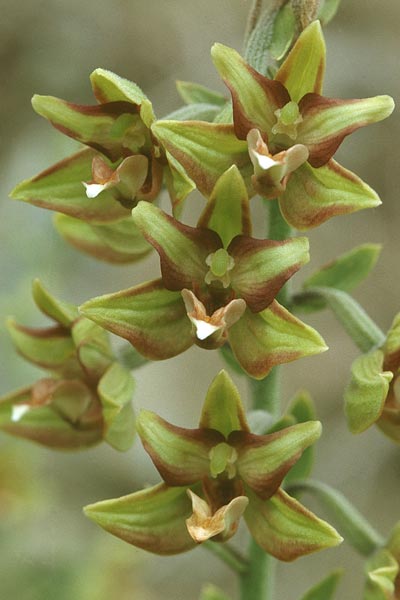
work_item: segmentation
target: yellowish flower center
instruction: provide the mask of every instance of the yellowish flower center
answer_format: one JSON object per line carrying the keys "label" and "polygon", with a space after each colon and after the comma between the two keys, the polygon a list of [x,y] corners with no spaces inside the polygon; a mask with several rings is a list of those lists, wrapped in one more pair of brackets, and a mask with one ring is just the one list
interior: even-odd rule
{"label": "yellowish flower center", "polygon": [[303,120],[299,110],[298,104],[294,101],[290,101],[280,109],[277,109],[274,113],[277,118],[277,122],[272,128],[273,135],[282,134],[286,135],[294,140],[297,138],[297,127]]}
{"label": "yellowish flower center", "polygon": [[233,269],[235,262],[225,249],[221,248],[206,257],[206,263],[210,268],[205,277],[205,281],[208,285],[213,281],[220,281],[225,289],[230,285],[230,277],[229,272]]}
{"label": "yellowish flower center", "polygon": [[236,474],[236,463],[238,456],[235,449],[224,442],[222,442],[211,449],[209,454],[210,462],[210,470],[211,476],[215,478],[224,473],[228,476],[229,479],[233,479]]}

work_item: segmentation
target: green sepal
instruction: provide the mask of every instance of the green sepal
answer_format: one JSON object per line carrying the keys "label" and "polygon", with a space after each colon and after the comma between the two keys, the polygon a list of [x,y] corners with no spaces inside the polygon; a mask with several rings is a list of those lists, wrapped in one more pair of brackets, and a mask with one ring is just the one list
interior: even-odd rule
{"label": "green sepal", "polygon": [[236,235],[251,235],[251,224],[248,195],[244,181],[236,165],[234,165],[219,177],[206,206],[199,219],[198,226],[208,228],[216,232],[221,239],[225,249]]}
{"label": "green sepal", "polygon": [[387,549],[392,553],[396,560],[400,561],[400,520],[393,528],[390,535],[389,539],[386,544]]}
{"label": "green sepal", "polygon": [[136,84],[109,71],[104,69],[98,68],[90,74],[90,79],[95,97],[101,103],[106,103],[120,101],[130,102],[140,106],[140,116],[147,127],[150,127],[155,118],[150,101],[141,89]]}
{"label": "green sepal", "polygon": [[104,423],[104,439],[114,448],[121,451],[127,451],[132,445],[135,433],[135,418],[132,403],[132,397],[134,392],[135,384],[133,379],[129,372],[123,367],[117,363],[113,363],[104,374],[100,380],[97,389],[98,394],[102,407],[102,412]]}
{"label": "green sepal", "polygon": [[32,294],[35,302],[40,311],[64,327],[70,328],[79,315],[77,307],[67,302],[61,301],[53,296],[41,283],[39,279],[34,279],[32,286]]}
{"label": "green sepal", "polygon": [[209,255],[217,250],[222,244],[217,234],[210,230],[195,228],[185,225],[174,219],[157,207],[147,202],[141,201],[132,212],[132,217],[135,224],[150,244],[156,249],[160,256],[162,278],[166,287],[171,290],[180,290],[192,287],[194,281],[203,281],[208,271],[206,259]]}
{"label": "green sepal", "polygon": [[105,190],[96,198],[87,198],[83,182],[90,181],[92,177],[92,160],[99,154],[91,149],[85,149],[59,162],[31,179],[23,181],[14,188],[10,195],[11,198],[24,201],[40,207],[56,211],[86,221],[94,223],[102,223],[113,222],[129,215],[130,211],[122,206],[112,195],[111,191]]}
{"label": "green sepal", "polygon": [[367,562],[366,569],[367,580],[364,592],[363,600],[391,600],[395,598],[396,591],[395,586],[396,579],[399,572],[399,564],[391,553],[387,549],[382,549]]}
{"label": "green sepal", "polygon": [[340,100],[323,97],[317,94],[309,94],[300,102],[299,107],[302,117],[302,121],[298,126],[296,142],[305,145],[309,151],[309,163],[314,167],[321,167],[329,161],[345,137],[361,127],[378,122],[386,118],[394,111],[394,100],[389,96],[383,95],[369,98],[350,100]]}
{"label": "green sepal", "polygon": [[173,214],[175,218],[179,218],[181,212],[183,207],[183,203],[186,198],[196,187],[195,183],[190,179],[181,165],[167,150],[166,152],[166,156],[168,163],[168,168],[166,168],[164,172],[165,176],[165,182],[171,201]]}
{"label": "green sepal", "polygon": [[321,482],[308,479],[304,481],[299,481],[291,485],[289,489],[291,493],[304,492],[309,493],[318,500],[321,505],[328,513],[332,521],[339,529],[345,540],[363,556],[369,556],[376,551],[379,547],[383,546],[384,542],[380,536],[352,504],[347,499],[341,492]]}
{"label": "green sepal", "polygon": [[101,225],[92,224],[61,214],[56,214],[54,220],[54,225],[60,235],[69,243],[78,250],[99,260],[117,264],[124,264],[138,261],[148,254],[152,249],[137,228],[130,216],[114,223]]}
{"label": "green sepal", "polygon": [[128,340],[138,351],[151,360],[160,360],[176,356],[188,348],[193,344],[192,328],[180,293],[166,290],[161,280],[156,280],[113,294],[101,296],[88,301],[80,308],[83,314],[107,330]]}
{"label": "green sepal", "polygon": [[197,121],[193,122],[167,121],[160,120],[152,126],[152,130],[155,136],[159,139],[163,146],[182,166],[188,175],[195,183],[201,193],[207,197],[211,194],[220,176],[235,163],[238,167],[247,184],[252,173],[252,169],[247,150],[247,143],[237,139],[232,125],[226,124],[216,124]]}
{"label": "green sepal", "polygon": [[322,0],[318,14],[318,18],[325,27],[328,23],[332,20],[336,14],[338,10],[341,0]]}
{"label": "green sepal", "polygon": [[384,370],[384,356],[382,350],[377,350],[368,354],[358,357],[354,362],[352,366],[350,383],[347,385],[344,396],[345,400],[345,412],[349,428],[352,433],[360,433],[368,428],[378,420],[382,412],[388,392],[390,382],[393,378],[393,372]]}
{"label": "green sepal", "polygon": [[293,361],[305,356],[310,356],[327,350],[325,343],[317,331],[297,319],[283,307],[274,301],[269,308],[257,313],[252,313],[247,309],[241,319],[229,329],[229,340],[234,354],[239,363],[246,372],[256,379],[262,379],[267,375],[273,366]]}
{"label": "green sepal", "polygon": [[287,89],[290,95],[291,100],[298,103],[307,93],[313,92],[319,94],[321,93],[325,71],[326,53],[325,43],[323,33],[319,21],[314,21],[301,33],[295,44],[287,57],[275,76],[275,80],[283,84]]}
{"label": "green sepal", "polygon": [[199,600],[231,600],[224,592],[212,584],[207,584],[201,589],[201,594]]}
{"label": "green sepal", "polygon": [[113,360],[110,344],[109,337],[106,331],[91,321],[85,318],[80,318],[74,324],[71,330],[72,338],[74,342],[79,360],[87,376],[92,380],[97,381],[104,373],[111,364]]}
{"label": "green sepal", "polygon": [[237,463],[238,471],[241,477],[250,488],[261,498],[268,499],[276,492],[288,472],[301,456],[302,452],[319,438],[322,430],[321,423],[317,421],[311,421],[306,423],[300,423],[284,429],[275,433],[262,436],[249,435],[244,437],[243,446],[240,451]]}
{"label": "green sepal", "polygon": [[269,135],[276,120],[275,111],[289,102],[290,98],[284,86],[278,82],[264,77],[254,69],[233,49],[221,44],[214,44],[211,51],[213,62],[224,81],[231,91],[232,96],[235,132],[239,139],[245,139],[250,129],[255,128]]}
{"label": "green sepal", "polygon": [[334,216],[349,214],[367,208],[372,208],[380,205],[381,201],[375,192],[357,176],[331,159],[327,164],[317,169],[306,163],[302,165],[291,174],[285,192],[279,198],[279,204],[285,220],[294,227],[300,230],[304,230],[318,226]]}
{"label": "green sepal", "polygon": [[176,83],[177,90],[183,101],[187,104],[195,104],[202,103],[214,105],[221,107],[225,105],[226,99],[223,95],[212,90],[200,84],[196,83],[178,80]]}
{"label": "green sepal", "polygon": [[[381,244],[373,244],[371,243],[358,246],[334,260],[323,266],[304,281],[303,288],[305,289],[316,286],[331,287],[345,291],[350,292],[358,286],[369,274],[376,264],[382,248]],[[326,308],[326,302],[322,298],[313,300],[300,293],[296,297],[295,303],[297,307],[308,312],[312,312]]]}
{"label": "green sepal", "polygon": [[249,429],[243,405],[237,388],[225,370],[222,370],[214,379],[208,389],[206,397],[203,405],[200,423],[200,427],[206,429],[211,429],[219,431],[226,439],[232,431],[249,431]]}
{"label": "green sepal", "polygon": [[400,312],[395,317],[393,321],[387,334],[385,342],[383,347],[383,351],[385,356],[385,368],[396,372],[400,365]]}
{"label": "green sepal", "polygon": [[244,515],[247,524],[256,542],[268,553],[283,561],[292,561],[299,557],[325,548],[334,547],[341,543],[342,539],[330,525],[317,517],[296,500],[292,498],[281,489],[271,498],[267,500],[262,500],[252,492],[248,492],[250,503]]}
{"label": "green sepal", "polygon": [[335,571],[330,574],[323,580],[312,588],[303,596],[302,596],[301,600],[333,600],[338,585],[343,573],[342,571]]}
{"label": "green sepal", "polygon": [[129,543],[156,554],[167,555],[188,551],[196,545],[188,532],[185,521],[192,514],[192,506],[186,492],[187,488],[175,487],[169,488],[164,484],[160,484],[118,499],[104,501],[84,507],[85,515],[110,533]]}
{"label": "green sepal", "polygon": [[58,326],[38,329],[30,328],[19,325],[11,318],[7,320],[7,328],[14,344],[18,351],[25,359],[41,368],[69,376],[79,373],[80,369],[75,356],[75,347],[68,331]]}
{"label": "green sepal", "polygon": [[195,120],[209,122],[213,122],[215,118],[219,113],[221,109],[219,105],[204,103],[191,103],[179,108],[165,116],[163,120],[173,120],[182,121]]}
{"label": "green sepal", "polygon": [[[12,419],[13,406],[21,404],[29,405],[32,399],[33,385],[17,391],[0,398],[0,429],[9,434],[32,441],[53,449],[62,450],[80,450],[101,442],[102,436],[101,423],[93,423],[93,426],[80,428],[75,426],[65,417],[50,406],[36,406],[26,412],[17,421]],[[73,379],[72,385],[80,384],[83,390],[84,384]],[[74,389],[72,400],[77,400],[77,389]]]}
{"label": "green sepal", "polygon": [[309,288],[310,293],[325,300],[336,317],[350,337],[362,352],[367,352],[383,344],[385,340],[385,335],[355,299],[345,292],[334,288],[324,287]]}
{"label": "green sepal", "polygon": [[223,441],[223,437],[214,432],[198,429],[186,429],[172,425],[154,413],[149,411],[142,410],[138,417],[136,426],[144,447],[150,456],[164,481],[170,486],[187,486],[200,481],[210,473],[210,451],[212,447]]}
{"label": "green sepal", "polygon": [[[308,421],[312,421],[316,419],[316,412],[314,403],[310,394],[305,390],[300,390],[291,401],[287,409],[288,416],[292,416],[297,423],[303,423]],[[309,446],[311,447],[305,448],[300,458],[293,466],[288,473],[285,479],[285,483],[288,484],[293,481],[307,478],[311,473],[314,461],[314,446]]]}

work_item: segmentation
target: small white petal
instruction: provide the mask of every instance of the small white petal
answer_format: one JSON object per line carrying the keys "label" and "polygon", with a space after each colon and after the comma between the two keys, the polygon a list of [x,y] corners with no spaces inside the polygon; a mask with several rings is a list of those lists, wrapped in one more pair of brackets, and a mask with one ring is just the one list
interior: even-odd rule
{"label": "small white petal", "polygon": [[264,170],[266,170],[271,169],[269,168],[282,164],[279,162],[274,160],[269,156],[261,154],[258,153],[254,151],[253,154],[256,158],[260,167]]}
{"label": "small white petal", "polygon": [[86,194],[88,198],[95,198],[103,191],[109,187],[109,184],[87,184],[86,182],[82,182],[86,189]]}
{"label": "small white petal", "polygon": [[222,328],[221,326],[217,326],[202,320],[199,320],[189,316],[191,322],[195,325],[196,331],[196,335],[199,340],[203,340],[210,336],[215,332]]}
{"label": "small white petal", "polygon": [[30,405],[24,404],[18,404],[12,406],[12,411],[11,420],[14,422],[18,422],[23,416],[25,414],[31,409]]}

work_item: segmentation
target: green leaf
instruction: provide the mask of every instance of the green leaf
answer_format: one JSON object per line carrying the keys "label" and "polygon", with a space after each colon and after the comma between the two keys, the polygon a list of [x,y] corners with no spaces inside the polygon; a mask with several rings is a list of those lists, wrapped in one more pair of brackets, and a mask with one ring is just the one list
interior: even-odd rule
{"label": "green leaf", "polygon": [[342,571],[335,571],[329,575],[322,581],[311,589],[303,596],[301,600],[333,600],[337,586],[342,576]]}
{"label": "green leaf", "polygon": [[395,598],[395,583],[399,570],[399,564],[388,550],[382,549],[369,560],[366,566],[367,580],[363,600],[391,600]]}
{"label": "green leaf", "polygon": [[243,179],[237,167],[233,164],[218,180],[203,212],[202,213],[198,222],[198,227],[205,227],[211,229],[217,233],[221,239],[225,249],[236,235],[251,235],[251,225],[248,195]]}
{"label": "green leaf", "polygon": [[[316,419],[316,413],[313,401],[309,393],[305,390],[300,390],[291,401],[286,411],[288,415],[293,417],[297,423],[303,423],[308,421],[312,421]],[[285,479],[285,483],[288,484],[295,480],[307,478],[311,473],[314,461],[314,447],[310,446],[304,450],[300,458],[293,466],[288,473]]]}
{"label": "green leaf", "polygon": [[290,47],[295,34],[296,22],[291,3],[285,3],[277,13],[274,23],[273,32],[269,50],[273,58],[278,61],[283,58]]}
{"label": "green leaf", "polygon": [[183,101],[187,104],[195,104],[202,103],[216,105],[220,107],[224,106],[226,102],[226,98],[221,94],[214,91],[200,84],[196,83],[178,80],[176,83],[177,90]]}
{"label": "green leaf", "polygon": [[337,12],[340,4],[341,0],[322,0],[318,15],[318,19],[321,21],[322,25],[326,25],[333,19]]}
{"label": "green leaf", "polygon": [[186,492],[186,488],[176,487],[168,488],[164,483],[118,499],[102,501],[85,507],[84,512],[88,517],[110,533],[131,544],[157,554],[165,555],[174,554],[187,551],[194,547],[195,543],[189,534],[185,522],[192,512],[191,503]]}
{"label": "green leaf", "polygon": [[358,302],[348,294],[343,291],[327,287],[316,287],[314,288],[309,288],[310,293],[314,294],[326,301],[328,305],[353,341],[362,352],[367,352],[376,347],[384,344],[385,336],[378,326],[372,320]]}
{"label": "green leaf", "polygon": [[283,490],[279,490],[270,500],[262,500],[253,493],[249,492],[250,503],[244,517],[255,540],[264,550],[280,560],[291,561],[299,557],[325,548],[334,547],[341,543],[342,539],[334,529],[327,523],[318,518],[297,501],[286,494]]}
{"label": "green leaf", "polygon": [[79,315],[77,307],[69,303],[64,302],[57,299],[53,296],[50,293],[41,283],[39,279],[34,279],[32,286],[32,292],[33,298],[37,306],[41,311],[43,313],[58,323],[63,326],[69,328]]}
{"label": "green leaf", "polygon": [[138,261],[150,252],[152,248],[144,238],[135,225],[131,216],[114,223],[102,225],[94,225],[66,215],[59,214],[55,215],[54,224],[58,232],[64,239],[78,250],[100,260],[117,264],[124,264]]}
{"label": "green leaf", "polygon": [[180,108],[170,113],[164,117],[164,120],[175,120],[180,121],[195,120],[212,122],[219,113],[221,109],[219,105],[207,103],[191,103],[188,105]]}
{"label": "green leaf", "polygon": [[285,191],[279,198],[279,204],[285,220],[294,227],[300,230],[304,230],[318,226],[334,216],[349,214],[364,209],[378,206],[382,203],[376,193],[357,176],[337,163],[332,159],[325,165],[316,169],[307,163],[303,164],[291,174]]}
{"label": "green leaf", "polygon": [[368,428],[378,420],[382,412],[388,392],[390,382],[393,377],[393,373],[389,371],[385,371],[383,366],[384,356],[381,350],[376,351],[361,356],[355,360],[352,366],[350,383],[347,385],[344,396],[345,400],[345,412],[349,428],[352,433],[360,433]]}
{"label": "green leaf", "polygon": [[302,97],[311,92],[321,95],[325,68],[326,51],[324,38],[319,21],[314,21],[301,33],[295,44],[287,57],[275,76],[275,80],[283,84],[287,89],[290,95],[291,100],[298,103]]}
{"label": "green leaf", "polygon": [[275,301],[268,308],[259,313],[253,313],[247,310],[238,322],[229,329],[229,340],[234,354],[239,363],[248,374],[256,379],[262,379],[267,375],[273,366],[293,361],[305,356],[317,354],[326,350],[327,348],[322,338],[315,330],[296,318]]}
{"label": "green leaf", "polygon": [[201,122],[160,121],[153,125],[152,131],[166,149],[182,166],[188,175],[195,183],[201,193],[207,197],[211,194],[220,176],[235,163],[238,167],[247,184],[252,173],[252,168],[246,142],[238,140],[234,132],[233,125]]}
{"label": "green leaf", "polygon": [[10,194],[11,198],[28,202],[34,205],[63,213],[76,218],[95,223],[113,222],[129,215],[129,210],[125,208],[113,197],[111,192],[106,190],[96,198],[90,198],[86,196],[85,188],[82,182],[90,181],[92,177],[92,161],[99,154],[91,149],[85,149],[59,162],[31,179],[24,181],[17,185]]}
{"label": "green leaf", "polygon": [[344,539],[359,552],[362,556],[369,556],[385,543],[380,536],[372,527],[352,504],[345,497],[342,493],[321,482],[308,479],[305,481],[300,481],[293,484],[289,488],[291,492],[305,492],[309,493],[316,498],[327,512],[334,523],[343,535]]}
{"label": "green leaf", "polygon": [[113,294],[98,297],[88,301],[81,308],[81,313],[109,331],[126,339],[146,357],[152,360],[162,360],[179,354],[191,346],[193,342],[191,325],[180,293],[166,290],[161,281],[156,280]]}
{"label": "green leaf", "polygon": [[102,406],[102,411],[105,427],[104,439],[114,448],[121,451],[127,451],[131,446],[134,438],[135,430],[135,419],[132,404],[132,398],[135,386],[133,378],[127,370],[117,363],[113,363],[100,380],[97,390]]}
{"label": "green leaf", "polygon": [[208,389],[205,401],[203,405],[200,423],[200,428],[212,429],[220,432],[226,439],[232,431],[249,431],[244,409],[238,390],[225,370],[222,370],[213,380]]}
{"label": "green leaf", "polygon": [[[369,274],[374,267],[380,254],[382,247],[380,244],[362,244],[325,265],[315,272],[303,282],[303,288],[305,289],[316,286],[331,287],[345,291],[350,292],[358,286]],[[320,303],[316,302],[315,311],[326,307],[326,303],[322,298]],[[301,308],[301,296],[299,300]]]}
{"label": "green leaf", "polygon": [[276,19],[278,12],[275,8],[271,10],[268,9],[263,12],[256,25],[253,29],[246,43],[244,54],[244,58],[248,64],[261,74],[266,76],[268,67],[271,61],[269,54],[270,47],[272,43],[274,30],[274,20]]}

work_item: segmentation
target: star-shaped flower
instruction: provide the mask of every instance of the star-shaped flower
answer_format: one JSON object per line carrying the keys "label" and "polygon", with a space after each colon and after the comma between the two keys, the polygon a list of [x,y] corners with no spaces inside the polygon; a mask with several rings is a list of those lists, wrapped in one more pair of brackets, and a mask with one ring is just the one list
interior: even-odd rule
{"label": "star-shaped flower", "polygon": [[318,518],[280,488],[283,479],[305,449],[317,440],[321,431],[320,423],[315,421],[298,424],[269,435],[255,435],[250,432],[238,391],[223,370],[211,384],[204,405],[198,429],[186,429],[174,426],[149,411],[142,411],[138,419],[138,430],[144,445],[165,483],[117,499],[100,502],[86,507],[85,514],[109,532],[138,547],[160,554],[172,554],[186,551],[205,540],[224,541],[234,535],[242,514],[253,537],[264,550],[282,560],[288,561],[317,550],[337,545],[342,540],[333,528]]}
{"label": "star-shaped flower", "polygon": [[252,377],[261,378],[275,365],[320,352],[327,349],[318,333],[294,317],[276,301],[275,297],[284,284],[308,259],[308,240],[304,238],[292,238],[284,241],[260,240],[251,237],[247,191],[237,168],[232,166],[218,181],[196,227],[190,227],[179,222],[151,204],[142,202],[132,212],[134,222],[146,239],[157,251],[160,257],[162,278],[127,290],[88,301],[81,309],[86,316],[107,329],[127,339],[143,354],[152,360],[165,359],[179,354],[194,343],[208,349],[218,348],[228,340],[239,363]]}
{"label": "star-shaped flower", "polygon": [[344,138],[360,127],[382,120],[391,114],[395,103],[388,95],[358,100],[344,100],[328,98],[321,95],[325,64],[325,43],[319,22],[315,21],[303,31],[273,80],[258,73],[234,50],[216,43],[211,52],[217,69],[231,91],[233,107],[233,124],[160,121],[153,125],[153,131],[169,151],[182,165],[204,195],[209,195],[217,177],[232,164],[236,164],[242,172],[251,193],[257,192],[268,198],[278,197],[282,214],[289,223],[298,229],[305,229],[319,225],[331,217],[378,205],[380,201],[376,193],[355,175],[335,162],[332,157]]}

